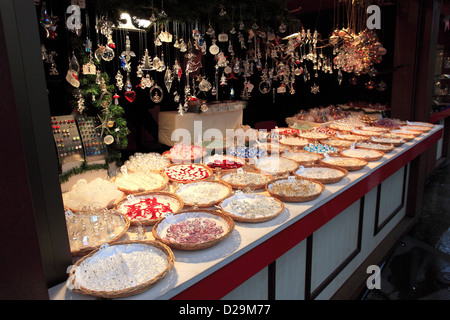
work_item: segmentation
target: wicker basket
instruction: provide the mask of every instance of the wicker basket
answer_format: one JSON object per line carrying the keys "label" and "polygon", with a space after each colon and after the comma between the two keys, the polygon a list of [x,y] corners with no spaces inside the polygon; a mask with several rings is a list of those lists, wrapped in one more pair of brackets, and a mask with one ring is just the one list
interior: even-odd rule
{"label": "wicker basket", "polygon": [[[167,167],[164,172],[168,177],[168,178],[171,182],[182,183],[189,183],[197,181],[202,181],[210,179],[213,175],[213,170],[205,165],[204,165],[197,163],[193,163],[191,164],[172,164]],[[186,166],[186,165],[190,166],[189,165],[202,168],[208,172],[208,176],[200,179],[194,180],[185,181],[181,180],[177,180],[167,175],[167,172],[169,169],[181,166]]]}
{"label": "wicker basket", "polygon": [[[110,211],[110,214],[114,214],[123,217],[125,223],[122,230],[113,238],[107,241],[103,241],[100,243],[94,246],[83,246],[81,247],[77,250],[71,250],[71,254],[74,258],[75,257],[83,256],[97,249],[102,245],[106,243],[111,245],[112,244],[116,242],[126,233],[130,226],[130,220],[126,217],[122,216],[121,214],[114,211]],[[78,211],[73,214],[82,214],[82,211]]]}
{"label": "wicker basket", "polygon": [[391,145],[394,147],[398,147],[404,144],[404,139],[401,137],[399,137],[400,140],[396,139],[392,139],[397,141],[384,141],[379,139],[383,139],[383,137],[379,137],[381,138],[375,138],[371,140],[371,142],[376,143],[387,145]]}
{"label": "wicker basket", "polygon": [[[290,154],[301,154],[303,153],[308,154],[312,154],[301,149],[301,151],[293,152],[288,152],[282,155],[282,157],[284,157],[288,159],[296,161],[299,165],[299,166],[302,165],[304,166],[316,164],[320,162],[320,161],[323,157],[324,156],[320,154],[316,154],[317,156],[317,158],[312,160],[304,160],[304,161],[297,159],[289,157]],[[298,169],[297,167],[296,171]]]}
{"label": "wicker basket", "polygon": [[172,157],[171,154],[171,150],[163,152],[162,155],[168,158],[172,163],[177,164],[183,164],[196,163],[200,163],[202,158],[206,156],[207,154],[207,152],[205,148],[202,153],[202,155],[196,156],[197,157],[192,156],[189,158],[180,158]]}
{"label": "wicker basket", "polygon": [[304,144],[299,144],[284,142],[282,141],[286,139],[280,139],[279,142],[280,146],[284,147],[285,148],[301,148],[310,143],[310,140],[300,137],[295,138],[298,139],[306,140]]}
{"label": "wicker basket", "polygon": [[[274,176],[279,175],[281,175],[296,171],[300,165],[294,160],[282,157],[280,157],[278,158],[277,156],[273,158],[277,158],[281,161],[288,161],[292,163],[292,167],[291,169],[281,170],[276,172],[272,172],[270,169],[266,170],[261,166],[258,166],[258,163],[254,164],[254,167],[261,172],[267,174]],[[269,157],[265,158],[264,158],[260,161],[266,161],[263,159],[268,159]]]}
{"label": "wicker basket", "polygon": [[368,138],[370,137],[364,136],[353,134],[346,134],[344,135],[338,135],[336,136],[338,140],[339,139],[349,141],[351,141],[355,143],[360,142],[364,142],[370,139]]}
{"label": "wicker basket", "polygon": [[267,216],[254,218],[248,218],[244,216],[234,214],[231,212],[224,209],[224,203],[227,199],[223,201],[219,204],[219,206],[223,213],[228,215],[235,221],[239,222],[254,223],[258,223],[268,221],[273,219],[279,215],[284,210],[285,206],[283,202],[276,198],[270,197],[264,196],[266,195],[253,194],[253,196],[264,197],[270,198],[274,200],[278,203],[280,204],[280,209],[272,214]]}
{"label": "wicker basket", "polygon": [[[399,129],[401,130],[394,130],[390,131],[391,134],[398,135],[402,137],[406,136],[410,138],[410,136],[416,137],[420,136],[423,132],[422,131],[408,130],[403,130]],[[409,141],[413,140],[411,139],[412,140],[407,140]]]}
{"label": "wicker basket", "polygon": [[433,127],[421,125],[412,125],[412,124],[410,125],[402,126],[401,129],[416,131],[425,132],[429,132],[432,128]]}
{"label": "wicker basket", "polygon": [[366,161],[361,159],[346,157],[341,156],[336,158],[346,158],[350,159],[359,160],[360,164],[356,165],[350,165],[352,164],[347,165],[343,164],[339,164],[339,165],[331,163],[328,162],[327,159],[323,159],[322,158],[321,163],[327,165],[331,165],[339,167],[344,169],[350,172],[351,171],[357,171],[362,169],[369,163]]}
{"label": "wicker basket", "polygon": [[[347,157],[360,159],[369,162],[371,162],[380,160],[385,154],[383,152],[375,150],[370,150],[372,152],[378,154],[371,157],[359,157],[346,155],[345,152],[346,150],[350,150],[351,149],[346,149],[341,152],[341,156]],[[367,150],[369,149],[362,149],[358,148],[354,150]]]}
{"label": "wicker basket", "polygon": [[203,158],[202,163],[209,168],[215,173],[215,172],[225,170],[230,170],[228,169],[216,168],[212,168],[207,164],[209,163],[215,161],[213,160],[226,161],[231,161],[234,163],[241,164],[243,168],[246,164],[246,160],[244,159],[233,156],[223,155],[213,155],[215,156],[210,156]]}
{"label": "wicker basket", "polygon": [[[184,202],[178,195],[168,192],[143,192],[141,193],[134,194],[135,197],[139,197],[143,196],[154,197],[162,196],[172,198],[178,202],[178,207],[171,213],[176,213],[182,210],[184,206]],[[134,226],[138,225],[149,226],[154,225],[158,221],[163,218],[153,219],[143,219],[139,220],[131,219],[124,213],[119,210],[121,205],[129,199],[126,196],[117,202],[115,206],[117,211],[119,212],[128,219],[130,219],[130,225]]]}
{"label": "wicker basket", "polygon": [[[117,189],[123,192],[128,195],[128,194],[132,194],[142,192],[159,191],[164,190],[167,186],[169,182],[169,180],[167,176],[163,173],[153,172],[149,173],[141,173],[139,174],[148,175],[158,175],[162,177],[163,179],[163,184],[159,187],[153,188],[155,189],[146,190],[145,188],[133,189],[128,189],[122,186],[118,185],[117,184]],[[117,177],[113,177],[115,178],[111,179],[112,183],[117,181]],[[135,173],[129,173],[132,174],[137,174]]]}
{"label": "wicker basket", "polygon": [[[222,171],[218,178],[219,180],[220,181],[230,185],[233,189],[243,190],[248,187],[250,187],[254,189],[255,190],[260,189],[264,189],[265,186],[267,182],[256,184],[253,183],[248,185],[239,184],[235,184],[227,181],[223,179],[224,176],[228,174],[235,173],[239,170],[235,169],[232,169],[230,170],[226,170]],[[268,177],[270,181],[271,180],[273,179],[273,175],[263,173],[259,170],[255,169],[256,170],[244,170],[242,171],[252,173]]]}
{"label": "wicker basket", "polygon": [[271,191],[270,185],[276,182],[277,181],[286,180],[284,181],[289,181],[289,179],[283,178],[274,179],[266,184],[266,190],[271,196],[280,200],[284,202],[306,202],[311,201],[316,199],[321,195],[325,188],[324,184],[321,183],[321,182],[310,179],[298,177],[295,177],[294,181],[295,180],[304,180],[316,184],[320,186],[320,191],[311,195],[305,196],[287,196],[276,193]]}
{"label": "wicker basket", "polygon": [[177,191],[184,187],[198,183],[202,183],[219,184],[226,187],[228,190],[227,194],[217,199],[212,199],[210,202],[206,203],[192,203],[188,202],[184,200],[183,199],[185,206],[196,206],[199,208],[208,208],[218,204],[219,203],[230,195],[232,191],[232,187],[227,183],[221,181],[211,180],[209,181],[202,181],[185,184],[181,187],[178,188],[174,191],[177,195]]}
{"label": "wicker basket", "polygon": [[363,146],[356,144],[355,147],[361,149],[375,150],[378,151],[385,153],[385,154],[388,153],[392,152],[395,148],[393,144],[389,144],[373,143],[368,143],[371,145],[379,144],[384,146],[387,148],[378,148],[374,146],[373,147],[367,146]]}
{"label": "wicker basket", "polygon": [[[73,291],[86,295],[94,296],[99,298],[110,299],[127,297],[139,294],[148,290],[164,278],[169,270],[173,267],[175,260],[174,254],[170,248],[164,244],[153,240],[139,241],[131,241],[126,241],[118,242],[111,245],[125,245],[142,244],[157,248],[166,255],[168,264],[165,269],[153,278],[143,283],[125,289],[113,291],[95,291],[82,287],[75,287]],[[99,249],[98,248],[75,263],[75,267],[79,266],[82,262],[98,253]],[[69,277],[74,285],[76,281],[75,272],[76,268],[72,268]]]}
{"label": "wicker basket", "polygon": [[[348,171],[345,169],[335,166],[323,164],[318,164],[320,165],[315,165],[303,166],[306,168],[327,168],[337,170],[343,173],[342,174],[342,175],[338,177],[330,178],[319,178],[321,177],[309,178],[310,179],[320,182],[323,184],[331,184],[336,183],[340,181],[346,176],[348,175]],[[298,173],[294,172],[294,175],[299,178],[308,178],[297,174]]]}
{"label": "wicker basket", "polygon": [[163,219],[157,223],[153,226],[152,233],[155,239],[163,243],[173,249],[183,250],[188,251],[200,250],[208,248],[213,246],[220,242],[229,236],[234,229],[235,224],[232,218],[218,211],[212,210],[200,209],[202,210],[184,210],[173,216],[184,216],[187,218],[190,216],[194,216],[194,213],[203,213],[207,218],[209,214],[224,220],[228,228],[221,236],[209,241],[194,244],[186,243],[185,244],[168,241],[164,239],[160,236],[160,231],[165,219]]}

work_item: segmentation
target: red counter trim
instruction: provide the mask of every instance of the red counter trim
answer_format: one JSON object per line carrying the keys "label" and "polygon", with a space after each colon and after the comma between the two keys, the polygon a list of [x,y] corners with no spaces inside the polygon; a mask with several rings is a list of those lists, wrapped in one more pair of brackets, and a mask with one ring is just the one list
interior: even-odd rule
{"label": "red counter trim", "polygon": [[176,300],[218,300],[274,261],[317,230],[345,209],[415,158],[439,140],[444,130],[440,129],[387,163],[375,169],[372,173],[349,188],[336,197],[331,199],[323,205],[278,233],[259,245],[188,288],[171,299]]}

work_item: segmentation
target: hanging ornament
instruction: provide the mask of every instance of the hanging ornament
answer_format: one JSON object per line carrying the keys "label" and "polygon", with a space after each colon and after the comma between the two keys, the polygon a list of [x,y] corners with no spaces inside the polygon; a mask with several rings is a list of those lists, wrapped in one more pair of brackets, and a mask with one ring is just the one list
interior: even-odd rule
{"label": "hanging ornament", "polygon": [[110,134],[109,126],[108,128],[107,122],[108,124],[110,113],[109,115],[109,110],[105,110],[104,114],[104,118],[103,118],[99,115],[97,115],[100,121],[100,125],[94,128],[95,130],[100,129],[101,129],[100,137],[101,136],[103,136],[105,130],[109,132]]}
{"label": "hanging ornament", "polygon": [[164,61],[164,55],[162,52],[161,57],[161,58],[156,68],[156,71],[159,72],[164,72],[162,71],[166,70],[166,65]]}
{"label": "hanging ornament", "polygon": [[80,114],[82,114],[84,112],[85,108],[84,102],[85,102],[84,98],[82,97],[80,97],[77,102],[77,109]]}
{"label": "hanging ornament", "polygon": [[82,26],[81,21],[81,14],[80,7],[77,5],[70,5],[69,7],[68,5],[66,12],[67,14],[71,14],[66,20],[66,26],[67,28],[78,36],[82,35],[81,34],[81,30]]}
{"label": "hanging ornament", "polygon": [[209,26],[206,32],[205,33],[209,36],[213,37],[215,35],[215,31],[213,27],[212,27],[210,23]]}
{"label": "hanging ornament", "polygon": [[186,52],[187,50],[187,45],[184,41],[182,37],[180,40],[180,44],[179,46],[180,52]]}
{"label": "hanging ornament", "polygon": [[145,49],[144,55],[141,60],[141,64],[139,66],[140,70],[145,71],[150,71],[153,69],[153,65],[152,60],[148,52],[148,49]]}
{"label": "hanging ornament", "polygon": [[375,83],[371,80],[366,83],[365,84],[365,88],[369,90],[371,90],[375,88]]}
{"label": "hanging ornament", "polygon": [[116,85],[120,91],[121,89],[122,91],[123,85],[123,77],[119,70],[118,70],[116,75],[115,77],[116,81]]}
{"label": "hanging ornament", "polygon": [[126,37],[125,46],[125,50],[121,52],[121,57],[124,57],[126,64],[129,64],[132,57],[136,57],[135,53],[132,51],[131,50],[131,42],[129,38],[129,36],[127,33]]}
{"label": "hanging ornament", "polygon": [[320,87],[316,85],[316,83],[314,83],[314,84],[311,88],[311,93],[316,94],[320,92],[319,88]]}
{"label": "hanging ornament", "polygon": [[212,86],[210,82],[206,79],[202,77],[200,77],[199,86],[200,91],[205,92],[211,90]]}
{"label": "hanging ornament", "polygon": [[209,51],[212,55],[216,55],[220,52],[220,48],[216,45],[216,40],[215,37],[212,41],[212,45],[209,47]]}
{"label": "hanging ornament", "polygon": [[159,103],[162,101],[164,94],[162,88],[157,85],[154,85],[149,92],[151,101],[155,103]]}
{"label": "hanging ornament", "polygon": [[92,41],[88,38],[90,37],[86,37],[85,42],[84,41],[83,45],[85,48],[85,52],[90,53],[91,53],[92,47]]}
{"label": "hanging ornament", "polygon": [[387,88],[387,84],[383,81],[381,81],[381,82],[377,84],[376,89],[381,92],[385,91]]}
{"label": "hanging ornament", "polygon": [[263,94],[267,94],[271,89],[271,84],[268,80],[264,80],[260,82],[258,87],[260,92]]}
{"label": "hanging ornament", "polygon": [[226,15],[227,13],[225,9],[224,5],[219,5],[220,10],[219,15],[220,16],[222,17]]}
{"label": "hanging ornament", "polygon": [[59,18],[55,16],[52,17],[47,13],[46,4],[45,2],[42,2],[41,12],[40,21],[39,21],[41,26],[46,30],[46,37],[51,39],[55,39],[57,35],[56,31],[57,25]]}
{"label": "hanging ornament", "polygon": [[356,77],[351,77],[353,78],[349,79],[349,83],[352,85],[357,85],[358,82]]}
{"label": "hanging ornament", "polygon": [[239,30],[243,30],[245,27],[244,23],[242,22],[244,21],[240,21],[239,24]]}
{"label": "hanging ornament", "polygon": [[111,135],[106,135],[103,140],[106,145],[109,145],[113,143],[114,141],[114,137]]}
{"label": "hanging ornament", "polygon": [[125,97],[129,102],[133,102],[134,101],[136,96],[136,92],[132,90],[132,87],[130,79],[129,73],[127,73],[127,79],[125,85],[125,91],[124,95]]}
{"label": "hanging ornament", "polygon": [[220,79],[220,85],[222,86],[226,86],[227,84],[227,80],[225,74],[226,73],[222,73],[222,75]]}
{"label": "hanging ornament", "polygon": [[285,33],[287,29],[287,27],[283,22],[279,27],[279,29],[278,29],[280,33]]}
{"label": "hanging ornament", "polygon": [[185,115],[184,114],[184,109],[182,104],[180,103],[179,102],[178,110],[178,114],[181,116]]}
{"label": "hanging ornament", "polygon": [[218,41],[221,42],[228,42],[228,38],[229,38],[227,34],[225,33],[220,33],[218,36]]}
{"label": "hanging ornament", "polygon": [[71,59],[69,61],[69,68],[66,75],[66,81],[77,89],[80,85],[80,83],[78,77],[80,68],[76,56],[73,54]]}
{"label": "hanging ornament", "polygon": [[341,85],[343,79],[343,75],[340,69],[339,69],[337,78],[339,86],[340,85]]}
{"label": "hanging ornament", "polygon": [[164,81],[167,91],[170,92],[173,80],[173,76],[172,71],[170,68],[167,68],[164,77]]}
{"label": "hanging ornament", "polygon": [[119,101],[118,100],[120,97],[116,92],[113,97],[114,101],[114,104],[117,105],[119,104]]}
{"label": "hanging ornament", "polygon": [[146,74],[144,78],[143,76],[139,85],[141,88],[142,89],[150,88],[154,85],[154,81],[150,76],[149,74]]}

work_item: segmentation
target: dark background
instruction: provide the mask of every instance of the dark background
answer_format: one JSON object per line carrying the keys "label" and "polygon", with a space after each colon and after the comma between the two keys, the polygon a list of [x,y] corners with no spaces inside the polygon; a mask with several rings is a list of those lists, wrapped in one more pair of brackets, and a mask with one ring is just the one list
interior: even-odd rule
{"label": "dark background", "polygon": [[[302,76],[297,76],[295,84],[295,94],[276,94],[274,103],[272,91],[267,94],[260,93],[257,87],[260,81],[260,72],[256,71],[249,81],[255,86],[244,112],[243,123],[252,126],[261,121],[274,120],[280,126],[286,126],[285,118],[292,116],[301,110],[356,101],[371,103],[389,104],[391,96],[391,84],[393,67],[393,57],[395,21],[395,6],[385,6],[381,8],[382,27],[377,33],[380,41],[387,50],[382,62],[375,67],[379,73],[372,79],[376,84],[383,80],[387,85],[387,89],[383,92],[365,89],[365,83],[371,78],[367,75],[359,75],[357,85],[348,83],[353,74],[343,73],[344,77],[341,86],[337,82],[337,70],[330,74],[319,73],[319,78],[314,78],[312,64],[307,64],[312,79],[305,83]],[[148,34],[129,31],[131,46],[136,55],[132,60],[131,81],[137,94],[132,104],[122,97],[119,101],[126,113],[125,117],[130,131],[128,148],[124,153],[124,158],[135,152],[146,152],[163,148],[157,141],[158,127],[156,114],[160,111],[177,110],[178,104],[173,101],[174,88],[179,87],[179,92],[183,92],[184,85],[173,81],[171,93],[166,92],[163,79],[164,72],[151,71],[151,76],[164,90],[164,98],[158,106],[149,99],[149,89],[144,90],[135,86],[141,81],[136,76],[136,67],[144,52],[146,43],[150,56],[154,57],[153,33]],[[66,16],[65,11],[70,1],[47,1],[47,10],[50,15],[59,17],[56,39],[52,40],[45,37],[45,30],[41,27],[41,40],[48,52],[55,51],[59,54],[55,59],[60,76],[49,76],[46,71],[51,116],[70,114],[73,110],[72,88],[65,79],[69,58],[72,52],[72,39],[77,36],[65,27]],[[323,40],[328,38],[333,30],[333,8],[314,11],[296,13],[294,17],[301,21],[295,26],[290,26],[283,36],[296,32],[302,27],[313,31],[316,27]],[[114,61],[109,62],[101,61],[101,70],[107,72],[111,78],[110,84],[116,83],[114,78],[120,65],[118,57],[124,49],[126,31],[114,31],[113,38],[116,45]],[[106,38],[102,35],[98,36],[95,30],[95,13],[87,2],[88,8],[82,12],[83,33],[81,39],[86,38],[86,25],[89,25],[89,31],[93,46],[92,51],[96,50],[98,41],[106,45]],[[239,99],[243,83],[243,76],[229,81],[227,86],[219,86],[219,100]],[[203,68],[201,72],[212,84],[214,80],[214,57],[208,53],[202,57]],[[166,65],[172,65],[175,57],[183,59],[175,50],[172,44],[163,43],[164,57],[172,62]],[[234,49],[239,57],[239,45],[236,35],[230,36],[234,44]],[[321,91],[316,95],[311,93],[311,87],[315,81]],[[198,97],[205,100],[214,101],[209,91],[206,95],[202,93]],[[229,96],[232,85],[235,91],[234,99]],[[216,42],[227,52],[228,43],[223,44]],[[209,49],[212,38],[205,35]],[[36,14],[40,17],[40,6],[36,6]],[[274,82],[272,88],[278,87],[280,83]],[[206,26],[202,25],[200,31],[205,31]],[[44,67],[48,70],[49,65],[44,63]],[[125,83],[126,75],[122,70]]]}

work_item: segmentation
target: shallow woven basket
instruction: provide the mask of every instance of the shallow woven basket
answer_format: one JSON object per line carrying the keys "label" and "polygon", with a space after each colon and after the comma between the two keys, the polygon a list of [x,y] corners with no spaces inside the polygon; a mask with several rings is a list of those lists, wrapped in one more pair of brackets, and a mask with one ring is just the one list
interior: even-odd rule
{"label": "shallow woven basket", "polygon": [[345,155],[344,152],[345,151],[344,149],[341,153],[341,156],[346,157],[352,158],[356,158],[364,161],[371,162],[380,160],[380,159],[386,154],[382,152],[377,150],[370,150],[379,154],[377,156],[369,157],[357,157]]}
{"label": "shallow woven basket", "polygon": [[302,148],[306,145],[307,145],[312,142],[310,140],[306,138],[298,137],[298,139],[304,139],[308,141],[304,144],[293,144],[285,143],[281,141],[282,139],[279,141],[279,145],[285,148]]}
{"label": "shallow woven basket", "polygon": [[[429,132],[432,128],[432,127],[420,125],[406,125],[406,130],[410,130],[424,132]],[[413,129],[411,129],[407,127],[411,127]]]}
{"label": "shallow woven basket", "polygon": [[[228,184],[234,189],[243,190],[248,187],[250,187],[254,189],[255,190],[264,188],[266,184],[266,182],[258,184],[244,185],[231,183],[223,179],[223,175],[224,176],[228,174],[237,172],[237,169],[229,169],[231,170],[226,170],[222,171],[218,178],[221,182]],[[259,170],[255,169],[256,170],[243,170],[244,172],[248,172],[261,175],[266,176],[271,180],[273,179],[273,175],[263,173]]]}
{"label": "shallow woven basket", "polygon": [[[81,208],[73,208],[67,205],[67,201],[65,200],[67,197],[68,192],[64,192],[62,195],[64,210],[70,210],[73,212],[83,211],[83,209]],[[111,199],[111,200],[105,208],[108,209],[112,209],[115,207],[115,203],[122,198],[125,193],[122,190],[122,197],[120,197],[116,199]]]}
{"label": "shallow woven basket", "polygon": [[[125,289],[113,291],[95,291],[82,287],[78,288],[74,288],[74,291],[86,295],[88,295],[106,299],[110,299],[127,297],[139,294],[148,290],[164,278],[169,270],[173,267],[175,260],[172,250],[166,245],[157,241],[151,240],[139,241],[131,240],[129,241],[123,241],[112,244],[113,245],[142,244],[155,247],[160,250],[166,255],[168,264],[162,272],[153,278],[136,286]],[[83,261],[97,253],[99,249],[97,249],[84,257],[75,263],[75,266],[79,266]],[[74,276],[75,268],[73,268],[68,277]],[[74,277],[72,283],[74,283],[76,279]]]}
{"label": "shallow woven basket", "polygon": [[[230,195],[232,191],[232,186],[227,183],[220,181],[213,180],[209,180],[207,181],[197,181],[200,182],[205,182],[217,184],[220,184],[226,187],[227,187],[228,191],[227,195],[222,197],[219,199],[215,199],[207,203],[200,204],[196,203],[189,203],[183,200],[186,207],[187,206],[196,206],[199,208],[208,208],[218,204],[219,203]],[[197,183],[195,182],[191,182],[193,183],[184,184],[186,187],[190,184]],[[178,189],[174,191],[176,195],[176,193]]]}
{"label": "shallow woven basket", "polygon": [[[157,172],[153,172],[150,174],[154,174],[159,175],[162,177],[163,177],[164,182],[163,183],[160,187],[149,190],[145,190],[144,188],[141,188],[137,190],[133,190],[124,188],[119,186],[118,184],[117,189],[123,192],[128,195],[128,194],[132,194],[142,192],[159,191],[164,190],[167,186],[169,182],[169,180],[167,176],[163,173]],[[117,180],[117,176],[110,180],[113,182],[114,182]]]}
{"label": "shallow woven basket", "polygon": [[[318,159],[314,160],[307,160],[303,161],[295,159],[290,158],[286,156],[285,157],[283,153],[283,157],[284,157],[291,160],[295,161],[300,165],[298,166],[302,165],[304,166],[316,164],[320,162],[320,161],[323,157],[324,156],[320,154],[316,154],[320,157]],[[309,154],[309,152],[302,150],[301,151],[297,151],[294,153],[305,153]],[[295,170],[296,171],[298,168]]]}
{"label": "shallow woven basket", "polygon": [[[121,237],[126,233],[130,226],[130,220],[126,217],[122,216],[120,213],[116,212],[111,212],[111,214],[115,214],[123,217],[125,221],[125,224],[121,232],[112,239],[107,241],[104,241],[94,246],[83,246],[78,250],[71,250],[71,254],[74,258],[75,257],[83,256],[97,249],[102,245],[106,243],[110,245],[115,243],[118,242]],[[80,211],[77,212],[80,213]],[[76,214],[78,213],[73,213]]]}
{"label": "shallow woven basket", "polygon": [[[408,130],[403,130],[407,132],[392,132],[392,131],[389,133],[403,137],[408,137],[410,139],[410,136],[417,137],[423,134],[424,133],[420,131]],[[411,138],[411,140],[407,140],[409,141],[413,140]],[[395,131],[394,129],[393,131]]]}
{"label": "shallow woven basket", "polygon": [[391,145],[395,147],[399,147],[399,146],[403,145],[405,140],[401,137],[399,137],[403,139],[402,141],[396,142],[385,142],[381,141],[374,139],[376,140],[371,140],[371,142],[381,144],[387,145]]}
{"label": "shallow woven basket", "polygon": [[166,172],[169,168],[174,167],[181,165],[190,165],[202,167],[204,169],[208,171],[208,176],[200,179],[187,181],[181,181],[171,178],[168,175],[168,179],[172,182],[181,183],[186,184],[184,183],[189,183],[199,181],[204,181],[210,179],[213,175],[213,170],[205,165],[197,163],[193,163],[191,164],[172,164],[167,167],[166,168],[164,172],[167,176]]}
{"label": "shallow woven basket", "polygon": [[386,154],[392,152],[395,148],[393,144],[385,144],[377,143],[375,144],[380,144],[385,146],[389,146],[389,148],[383,149],[379,149],[375,147],[373,148],[365,146],[358,146],[356,143],[355,147],[361,149],[374,150],[382,152]]}
{"label": "shallow woven basket", "polygon": [[[242,164],[242,169],[245,165],[246,167],[247,162],[246,159],[241,158],[233,156],[224,155],[223,158],[223,160],[229,160],[231,159],[236,163]],[[202,159],[202,163],[214,172],[214,173],[221,170],[230,170],[232,169],[213,168],[212,168],[207,165],[208,161],[206,160],[213,160],[208,158],[212,158],[215,156],[208,156]],[[219,156],[216,157],[220,157],[220,154]]]}
{"label": "shallow woven basket", "polygon": [[192,156],[189,158],[178,158],[172,157],[170,153],[171,153],[170,150],[168,151],[163,152],[162,155],[168,158],[172,163],[179,164],[199,163],[200,163],[202,158],[207,155],[207,153],[206,149],[204,149],[202,155],[194,157]]}
{"label": "shallow woven basket", "polygon": [[[332,184],[338,182],[348,175],[348,171],[345,169],[340,167],[324,164],[318,164],[320,165],[315,165],[303,166],[306,168],[316,167],[323,168],[329,168],[341,171],[343,174],[342,176],[333,178],[312,178],[312,180],[320,182],[324,184]],[[308,179],[309,178],[296,174],[294,171],[294,176],[298,177],[299,178],[304,178]]]}
{"label": "shallow woven basket", "polygon": [[261,217],[255,218],[247,218],[243,216],[237,215],[225,210],[222,205],[225,200],[220,203],[219,206],[223,213],[229,215],[233,220],[238,222],[255,223],[259,223],[271,220],[278,216],[284,210],[285,206],[283,202],[276,198],[272,198],[276,201],[281,204],[281,209],[273,214],[268,216]]}
{"label": "shallow woven basket", "polygon": [[306,178],[300,177],[295,177],[296,180],[306,180],[316,184],[320,185],[321,189],[321,191],[312,195],[306,196],[286,196],[275,193],[271,191],[270,190],[269,185],[279,180],[289,180],[285,178],[281,178],[275,179],[267,183],[265,188],[268,193],[273,197],[278,199],[284,202],[304,202],[311,201],[316,199],[321,195],[325,188],[324,184],[318,181]]}
{"label": "shallow woven basket", "polygon": [[[137,197],[142,196],[156,196],[160,195],[173,198],[174,199],[179,203],[179,208],[172,213],[176,213],[180,211],[181,211],[184,206],[184,203],[181,197],[173,193],[160,191],[158,192],[147,192],[137,193],[133,195]],[[153,219],[145,219],[137,220],[131,219],[125,214],[127,213],[120,213],[121,214],[125,217],[130,220],[130,225],[134,226],[138,225],[149,226],[153,225],[158,221],[162,219],[163,218]],[[124,197],[118,201],[115,206],[116,210],[119,212],[119,208],[122,203],[126,201],[127,201],[127,197]]]}
{"label": "shallow woven basket", "polygon": [[336,136],[337,139],[345,140],[347,141],[351,141],[356,143],[357,142],[364,142],[370,139],[369,138],[368,136],[364,136],[353,134],[349,134],[355,137],[357,139],[352,139],[348,137],[340,136]]}
{"label": "shallow woven basket", "polygon": [[153,226],[152,233],[155,239],[168,246],[173,249],[183,250],[188,251],[192,251],[205,249],[213,246],[220,242],[229,236],[234,229],[235,224],[232,218],[220,212],[214,210],[201,209],[197,210],[184,210],[176,214],[178,215],[187,214],[191,212],[198,212],[210,214],[221,218],[225,221],[228,226],[228,230],[224,232],[221,236],[215,239],[206,242],[195,244],[184,244],[172,242],[166,240],[161,238],[158,234],[158,228],[164,219],[160,221]]}
{"label": "shallow woven basket", "polygon": [[[362,161],[361,165],[336,165],[326,162],[324,158],[323,160],[322,158],[321,163],[327,165],[331,165],[342,168],[350,172],[351,171],[357,171],[362,169],[369,163],[366,161],[361,159],[355,158],[345,157],[345,158],[356,159]],[[344,158],[343,156],[342,157]]]}
{"label": "shallow woven basket", "polygon": [[[294,160],[293,159],[285,158],[287,160],[292,161],[296,163],[296,166],[291,169],[277,172],[273,173],[273,172],[266,171],[262,168],[254,164],[254,168],[259,171],[265,174],[268,174],[274,176],[278,176],[296,171],[298,168],[300,164]],[[279,158],[283,158],[282,156]]]}

